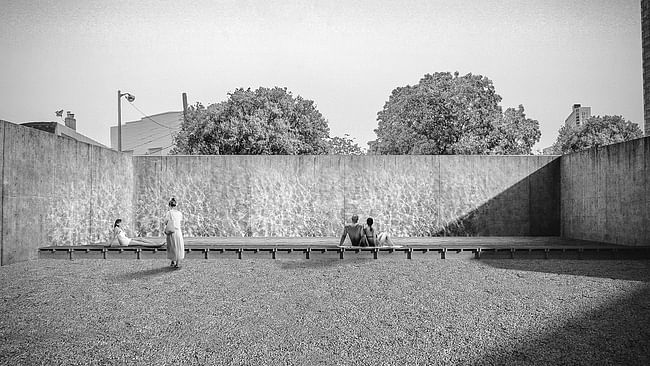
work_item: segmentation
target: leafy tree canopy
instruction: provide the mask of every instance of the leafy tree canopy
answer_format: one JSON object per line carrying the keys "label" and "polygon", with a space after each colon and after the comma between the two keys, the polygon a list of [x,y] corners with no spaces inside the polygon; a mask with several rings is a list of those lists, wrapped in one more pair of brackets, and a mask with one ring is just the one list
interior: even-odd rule
{"label": "leafy tree canopy", "polygon": [[499,103],[502,99],[496,92],[491,80],[484,76],[469,74],[460,77],[458,73],[440,72],[426,75],[415,85],[395,88],[383,108],[378,114],[377,140],[369,142],[371,152],[377,154],[530,154],[533,146],[541,135],[538,122],[525,117],[523,105],[517,109],[509,108],[503,114]]}
{"label": "leafy tree canopy", "polygon": [[595,116],[588,119],[582,124],[578,126],[564,126],[560,128],[558,137],[551,150],[553,154],[565,154],[575,152],[593,147],[601,146],[630,140],[643,137],[643,133],[637,124],[624,119],[622,116],[606,116]]}
{"label": "leafy tree canopy", "polygon": [[532,152],[532,147],[539,141],[541,134],[538,121],[526,118],[523,105],[519,105],[517,109],[513,108],[507,108],[505,112],[499,116],[493,125],[493,129],[488,135],[490,154],[509,155],[530,155]]}
{"label": "leafy tree canopy", "polygon": [[364,155],[364,152],[353,139],[348,136],[350,135],[345,133],[343,137],[332,137],[330,140],[331,147],[330,148],[330,154],[339,155]]}
{"label": "leafy tree canopy", "polygon": [[188,108],[186,119],[182,124],[181,129],[174,139],[175,146],[171,153],[180,154],[203,154],[207,155],[220,154],[264,155],[275,154],[327,154],[330,150],[328,123],[316,108],[313,101],[304,99],[299,96],[294,98],[286,88],[265,88],[261,87],[256,90],[240,88],[228,94],[229,98],[225,101],[205,107],[200,103]]}

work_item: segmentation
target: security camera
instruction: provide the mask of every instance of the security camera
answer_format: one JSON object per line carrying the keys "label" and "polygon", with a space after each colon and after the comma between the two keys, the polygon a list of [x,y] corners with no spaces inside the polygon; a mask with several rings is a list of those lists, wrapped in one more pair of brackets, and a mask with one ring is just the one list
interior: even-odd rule
{"label": "security camera", "polygon": [[133,102],[135,100],[135,96],[131,94],[127,94],[126,97],[126,98],[128,102]]}

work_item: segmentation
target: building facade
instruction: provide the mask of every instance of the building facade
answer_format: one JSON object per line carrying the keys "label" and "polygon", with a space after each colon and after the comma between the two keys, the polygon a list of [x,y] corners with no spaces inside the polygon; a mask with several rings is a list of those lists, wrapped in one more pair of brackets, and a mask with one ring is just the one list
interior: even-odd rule
{"label": "building facade", "polygon": [[[183,119],[183,111],[172,111],[144,117],[140,120],[123,123],[121,128],[122,138],[122,152],[131,152],[135,155],[168,155],[173,145],[173,139],[176,133],[180,130]],[[111,148],[117,149],[118,145],[118,126],[113,126],[110,128]]]}
{"label": "building facade", "polygon": [[74,114],[68,111],[64,121],[65,125],[54,121],[42,122],[31,122],[21,123],[21,125],[32,128],[51,133],[57,136],[67,138],[101,147],[107,147],[102,144],[86,136],[81,134],[76,131],[76,119],[74,118]]}
{"label": "building facade", "polygon": [[584,123],[587,119],[591,117],[591,107],[582,107],[581,104],[574,104],[572,108],[572,112],[565,120],[565,125],[571,127],[579,126]]}

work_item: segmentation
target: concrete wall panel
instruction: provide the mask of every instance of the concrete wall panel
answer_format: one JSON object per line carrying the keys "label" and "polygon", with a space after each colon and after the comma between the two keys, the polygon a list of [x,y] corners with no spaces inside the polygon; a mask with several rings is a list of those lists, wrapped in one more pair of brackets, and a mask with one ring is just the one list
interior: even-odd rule
{"label": "concrete wall panel", "polygon": [[113,218],[122,216],[127,222],[131,221],[133,194],[133,174],[131,156],[86,144],[27,127],[1,121],[4,134],[2,149],[3,159],[2,174],[3,178],[2,199],[2,265],[36,258],[38,247],[49,245],[76,245],[107,240]]}
{"label": "concrete wall panel", "polygon": [[36,148],[30,148],[33,141],[40,141],[44,137],[49,137],[46,133],[29,128],[22,127],[8,123],[3,123],[5,134],[3,149],[4,153],[3,180],[3,233],[2,264],[8,264],[21,260],[34,259],[37,253],[36,249],[45,241],[47,232],[51,226],[46,222],[52,200],[52,181],[53,167],[51,156],[54,148],[53,139],[46,139]]}
{"label": "concrete wall panel", "polygon": [[649,240],[647,231],[650,221],[648,210],[648,156],[647,149],[650,139],[646,137],[626,142],[588,150],[563,156],[561,160],[561,208],[562,236],[576,239],[593,240],[626,245],[647,245]]}
{"label": "concrete wall panel", "polygon": [[[179,201],[179,206],[185,217],[184,230],[187,236],[337,236],[343,224],[355,213],[363,220],[372,216],[380,229],[398,236],[466,235],[529,235],[533,226],[536,235],[559,235],[558,207],[557,166],[552,164],[554,158],[481,156],[202,156],[170,156],[166,157],[134,157],[135,177],[135,213],[139,235],[159,235],[159,219],[165,211],[164,205],[173,194]],[[535,173],[534,192],[530,187],[528,176]],[[530,218],[533,203],[537,222],[533,225]]]}
{"label": "concrete wall panel", "polygon": [[356,214],[364,221],[368,217],[372,217],[381,231],[387,231],[397,236],[425,236],[434,235],[440,228],[439,211],[439,156],[369,156],[361,158],[349,156],[344,158],[345,164],[342,178],[345,182],[344,209],[346,222],[350,221],[351,215]]}
{"label": "concrete wall panel", "polygon": [[314,156],[300,156],[290,159],[278,159],[272,156],[256,156],[250,158],[252,167],[250,185],[250,219],[249,236],[334,236],[340,231],[341,211],[343,204],[343,183],[340,172],[341,158],[337,156],[318,157]]}

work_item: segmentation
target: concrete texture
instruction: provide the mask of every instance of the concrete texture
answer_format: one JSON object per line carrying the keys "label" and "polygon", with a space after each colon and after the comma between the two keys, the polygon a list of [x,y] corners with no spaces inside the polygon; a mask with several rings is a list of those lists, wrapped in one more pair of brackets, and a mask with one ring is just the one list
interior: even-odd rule
{"label": "concrete texture", "polygon": [[642,52],[643,82],[644,112],[644,122],[645,136],[650,136],[650,0],[641,0],[641,30]]}
{"label": "concrete texture", "polygon": [[79,245],[106,240],[114,218],[122,217],[127,223],[132,221],[133,175],[131,156],[70,139],[55,136],[49,133],[7,122],[0,121],[1,128],[2,174],[3,178],[2,195],[2,212],[1,261],[2,265],[37,258],[37,248],[45,245]]}
{"label": "concrete texture", "polygon": [[184,234],[189,237],[337,237],[352,214],[358,214],[362,223],[369,216],[373,217],[379,229],[398,237],[454,236],[554,236],[627,245],[648,245],[650,237],[650,199],[649,183],[650,140],[646,138],[563,156],[381,156],[133,156],[94,146],[6,122],[0,122],[0,168],[3,179],[0,255],[2,265],[37,258],[37,247],[53,245],[80,245],[105,241],[115,218],[122,218],[132,236],[160,236],[161,222],[170,197],[176,197],[184,217]]}
{"label": "concrete texture", "polygon": [[389,232],[394,236],[559,235],[559,191],[556,184],[559,174],[558,157],[522,156],[177,156],[158,157],[136,156],[134,160],[135,182],[135,227],[141,236],[160,236],[161,220],[170,197],[176,197],[185,218],[183,230],[186,236],[264,236],[281,237],[314,236],[339,236],[343,223],[357,213],[363,223],[368,216],[374,218],[380,230]]}
{"label": "concrete texture", "polygon": [[562,237],[628,245],[648,245],[650,241],[650,232],[648,228],[650,224],[650,191],[648,187],[650,180],[649,172],[650,158],[650,138],[646,137],[626,142],[566,155],[561,158],[561,225]]}

